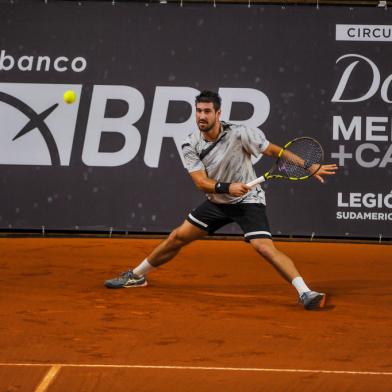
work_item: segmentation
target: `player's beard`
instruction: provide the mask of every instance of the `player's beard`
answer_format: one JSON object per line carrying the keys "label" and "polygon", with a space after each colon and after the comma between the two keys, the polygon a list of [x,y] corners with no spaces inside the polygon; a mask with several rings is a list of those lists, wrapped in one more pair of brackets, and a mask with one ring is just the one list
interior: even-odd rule
{"label": "player's beard", "polygon": [[202,122],[203,128],[200,127],[200,121],[198,124],[199,130],[206,133],[213,129],[216,124],[216,120],[217,122],[216,118],[214,121],[209,124],[206,122]]}

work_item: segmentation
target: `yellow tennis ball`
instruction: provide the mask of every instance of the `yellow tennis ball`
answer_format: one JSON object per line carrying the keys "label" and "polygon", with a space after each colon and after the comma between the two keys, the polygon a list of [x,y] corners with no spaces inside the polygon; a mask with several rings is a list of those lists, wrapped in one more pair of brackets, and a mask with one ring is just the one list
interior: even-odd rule
{"label": "yellow tennis ball", "polygon": [[68,104],[70,104],[74,103],[76,99],[76,95],[74,91],[70,90],[69,90],[65,92],[63,96],[64,101]]}

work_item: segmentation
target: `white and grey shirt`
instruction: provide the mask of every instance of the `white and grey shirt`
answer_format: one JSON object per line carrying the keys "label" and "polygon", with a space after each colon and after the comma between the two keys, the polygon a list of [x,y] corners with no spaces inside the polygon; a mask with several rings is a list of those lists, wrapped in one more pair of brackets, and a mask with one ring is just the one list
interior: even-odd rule
{"label": "white and grey shirt", "polygon": [[[182,145],[182,149],[187,169],[189,173],[201,170],[205,170],[208,177],[220,182],[241,183],[247,183],[255,179],[256,175],[251,160],[251,156],[259,156],[268,147],[269,143],[264,133],[258,129],[253,129],[243,125],[238,125],[226,123],[222,121],[221,131],[218,137],[215,141],[211,142],[204,139],[202,132],[198,130],[188,136]],[[237,197],[226,194],[207,194],[208,199],[212,202],[223,204],[248,203],[261,203],[265,205],[265,194],[260,185],[252,189],[246,196]]]}

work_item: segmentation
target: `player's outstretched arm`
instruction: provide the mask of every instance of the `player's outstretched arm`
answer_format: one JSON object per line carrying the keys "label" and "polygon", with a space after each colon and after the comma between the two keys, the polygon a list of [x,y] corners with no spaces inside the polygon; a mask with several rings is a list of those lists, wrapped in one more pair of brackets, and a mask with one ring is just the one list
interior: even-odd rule
{"label": "player's outstretched arm", "polygon": [[[318,171],[314,174],[314,178],[321,182],[322,183],[326,182],[325,181],[323,177],[332,175],[336,174],[336,169],[337,171],[338,167],[336,164],[325,164],[327,165],[322,165],[319,169],[317,164],[316,166],[315,164],[314,171]],[[263,153],[264,155],[273,157],[277,158],[278,157],[281,150],[281,149],[282,148],[277,145],[270,143],[266,150]],[[308,169],[311,173],[312,171],[313,166],[312,166]],[[303,162],[303,160],[299,159],[299,160]]]}

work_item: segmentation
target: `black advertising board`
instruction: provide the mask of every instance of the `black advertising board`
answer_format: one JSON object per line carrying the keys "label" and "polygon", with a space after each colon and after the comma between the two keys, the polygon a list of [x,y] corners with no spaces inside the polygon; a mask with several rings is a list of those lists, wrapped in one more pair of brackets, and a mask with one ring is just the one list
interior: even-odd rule
{"label": "black advertising board", "polygon": [[[222,118],[261,129],[272,143],[282,145],[292,138],[305,135],[315,137],[324,146],[326,162],[339,164],[338,174],[322,185],[313,180],[306,182],[271,181],[265,184],[268,212],[273,234],[345,237],[392,237],[392,143],[392,38],[391,11],[387,9],[328,7],[286,7],[233,5],[186,5],[94,2],[48,2],[50,3],[0,4],[0,206],[0,229],[32,228],[101,230],[110,228],[132,232],[168,232],[183,221],[190,211],[206,197],[196,189],[184,167],[180,152],[181,141],[195,128],[193,99],[201,89],[218,90],[223,98]],[[62,100],[63,93],[70,88],[76,92],[77,100],[71,106]],[[254,165],[259,175],[273,163],[266,157]],[[226,226],[221,233],[240,233],[236,226]]]}

